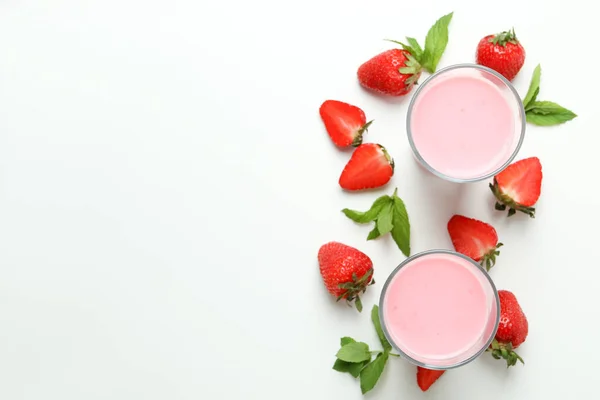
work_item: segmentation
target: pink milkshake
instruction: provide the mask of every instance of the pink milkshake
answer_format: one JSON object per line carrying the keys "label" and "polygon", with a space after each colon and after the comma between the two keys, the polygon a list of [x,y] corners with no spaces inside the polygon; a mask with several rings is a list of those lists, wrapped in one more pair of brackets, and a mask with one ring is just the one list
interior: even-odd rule
{"label": "pink milkshake", "polygon": [[418,160],[429,170],[440,177],[453,181],[462,182],[475,181],[489,178],[504,169],[516,155],[524,137],[525,127],[524,111],[519,95],[509,82],[494,71],[478,65],[462,64],[441,70],[427,79],[416,91],[409,107],[407,118],[407,128],[409,141]]}
{"label": "pink milkshake", "polygon": [[390,276],[384,286],[380,302],[380,316],[386,337],[402,356],[415,364],[432,369],[448,369],[462,365],[474,359],[488,347],[494,336],[498,325],[499,316],[498,297],[495,287],[488,274],[474,261],[460,254],[445,250],[435,250],[415,255],[403,262]]}

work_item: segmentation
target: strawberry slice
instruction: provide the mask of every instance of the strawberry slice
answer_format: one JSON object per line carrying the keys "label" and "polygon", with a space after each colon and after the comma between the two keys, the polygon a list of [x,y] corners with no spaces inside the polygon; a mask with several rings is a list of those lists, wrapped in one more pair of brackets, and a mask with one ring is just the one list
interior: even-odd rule
{"label": "strawberry slice", "polygon": [[456,251],[477,261],[489,271],[496,264],[496,258],[500,253],[497,249],[504,244],[498,242],[498,236],[496,230],[490,225],[484,222],[471,218],[460,215],[454,215],[447,224],[447,228],[454,247]]}
{"label": "strawberry slice", "polygon": [[440,376],[444,374],[445,370],[432,370],[421,367],[417,367],[417,383],[419,387],[422,391],[426,391],[438,380]]}
{"label": "strawberry slice", "polygon": [[339,147],[358,146],[362,143],[363,135],[367,130],[372,121],[366,122],[365,114],[362,109],[347,103],[335,100],[327,100],[321,104],[319,111],[327,132],[334,143]]}
{"label": "strawberry slice", "polygon": [[389,182],[394,172],[394,162],[384,147],[379,144],[369,143],[365,143],[356,148],[341,174],[339,180],[340,186],[344,189],[353,191],[380,187]]}
{"label": "strawberry slice", "polygon": [[507,207],[509,208],[508,215],[509,217],[520,211],[528,215],[533,218],[535,217],[535,208],[533,207],[540,197],[542,181],[542,167],[540,161],[536,156],[531,158],[523,159],[512,164],[494,177],[494,182],[489,186],[497,200],[494,209],[504,211]]}

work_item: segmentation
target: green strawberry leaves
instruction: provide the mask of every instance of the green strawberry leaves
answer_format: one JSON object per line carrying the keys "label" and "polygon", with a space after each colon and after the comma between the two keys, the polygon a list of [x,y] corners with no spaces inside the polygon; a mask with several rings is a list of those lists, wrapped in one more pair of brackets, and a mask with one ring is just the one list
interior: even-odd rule
{"label": "green strawberry leaves", "polygon": [[494,339],[490,346],[486,351],[491,353],[492,357],[498,360],[502,359],[506,360],[507,364],[507,368],[511,367],[516,365],[519,360],[524,365],[524,360],[515,352],[512,346],[512,343],[501,343]]}
{"label": "green strawberry leaves", "polygon": [[563,107],[556,103],[549,101],[536,101],[540,90],[541,72],[541,66],[538,64],[533,73],[531,82],[528,90],[523,100],[527,122],[540,126],[549,126],[562,124],[577,117],[575,113]]}
{"label": "green strawberry leaves", "polygon": [[448,28],[453,16],[453,12],[439,18],[429,30],[426,36],[424,49],[422,48],[416,39],[412,37],[406,37],[406,43],[398,41],[386,39],[397,44],[410,53],[404,67],[399,68],[399,72],[403,74],[414,74],[406,84],[411,84],[416,83],[419,72],[424,69],[431,73],[435,72],[438,64],[446,48],[449,37],[449,32]]}
{"label": "green strawberry leaves", "polygon": [[[381,377],[389,357],[399,355],[391,353],[392,347],[384,335],[379,318],[379,310],[377,305],[372,307],[371,318],[374,326],[383,348],[383,351],[371,351],[366,343],[358,342],[352,338],[348,337],[341,338],[340,343],[341,347],[336,355],[337,358],[332,368],[339,372],[348,373],[355,378],[360,378],[360,382],[361,392],[364,394],[373,389]],[[372,360],[372,354],[375,354],[375,359]]]}
{"label": "green strawberry leaves", "polygon": [[395,189],[392,196],[385,195],[376,199],[369,210],[362,212],[345,208],[342,211],[348,218],[358,223],[363,223],[375,222],[375,227],[368,233],[367,240],[372,240],[388,233],[390,233],[397,246],[406,257],[410,256],[410,223],[407,211],[404,202],[397,195],[397,189]]}

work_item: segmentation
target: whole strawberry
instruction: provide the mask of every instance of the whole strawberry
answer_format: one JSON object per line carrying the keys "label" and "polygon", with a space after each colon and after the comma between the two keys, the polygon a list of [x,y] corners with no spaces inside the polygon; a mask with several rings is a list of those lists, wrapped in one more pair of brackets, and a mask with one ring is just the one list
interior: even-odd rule
{"label": "whole strawberry", "polygon": [[394,171],[394,161],[385,148],[381,145],[373,143],[365,143],[356,148],[341,174],[339,180],[339,185],[344,189],[354,191],[380,187],[388,183],[393,175]]}
{"label": "whole strawberry", "polygon": [[384,95],[397,96],[408,94],[421,75],[422,67],[409,51],[398,49],[391,49],[379,54],[362,64],[358,70],[358,79],[360,84],[366,88]]}
{"label": "whole strawberry", "polygon": [[516,365],[517,361],[524,363],[523,359],[514,351],[526,340],[528,333],[528,322],[526,317],[514,294],[506,290],[499,290],[498,293],[500,301],[500,320],[498,330],[489,350],[495,359],[505,359],[508,367]]}
{"label": "whole strawberry", "polygon": [[410,37],[406,38],[407,44],[401,42],[391,41],[400,45],[403,49],[391,49],[378,54],[362,64],[358,69],[357,75],[360,86],[383,95],[396,96],[403,96],[410,92],[418,80],[423,69],[433,73],[446,47],[448,40],[448,27],[454,13],[450,13],[437,20],[435,24],[431,27],[426,37],[424,50],[415,39]]}
{"label": "whole strawberry", "polygon": [[504,245],[498,242],[498,236],[494,227],[484,222],[471,218],[460,215],[454,215],[448,222],[447,227],[451,240],[456,251],[478,262],[489,271],[496,264],[496,258],[500,253],[497,249]]}
{"label": "whole strawberry", "polygon": [[535,217],[535,208],[533,207],[540,197],[543,174],[542,173],[542,166],[538,157],[532,157],[515,162],[494,177],[493,184],[488,184],[497,201],[494,209],[503,211],[508,207],[508,217],[512,216],[518,211],[522,212],[533,218]]}
{"label": "whole strawberry", "polygon": [[486,36],[479,41],[476,52],[476,62],[481,65],[488,67],[498,72],[511,82],[521,69],[524,63],[526,54],[525,50],[517,38],[514,29],[509,31],[505,31],[498,34]]}
{"label": "whole strawberry", "polygon": [[344,299],[349,303],[354,301],[355,305],[359,312],[362,311],[362,304],[359,295],[365,292],[367,287],[374,283],[373,276],[373,265],[371,259],[364,253],[354,248],[338,242],[329,242],[320,247],[318,254],[318,260],[320,268],[320,272],[326,288],[330,294],[336,297],[336,301]]}
{"label": "whole strawberry", "polygon": [[372,121],[367,122],[364,111],[360,108],[347,103],[335,100],[326,100],[321,105],[319,111],[327,132],[335,145],[340,147],[357,146],[362,143],[363,135],[367,130]]}

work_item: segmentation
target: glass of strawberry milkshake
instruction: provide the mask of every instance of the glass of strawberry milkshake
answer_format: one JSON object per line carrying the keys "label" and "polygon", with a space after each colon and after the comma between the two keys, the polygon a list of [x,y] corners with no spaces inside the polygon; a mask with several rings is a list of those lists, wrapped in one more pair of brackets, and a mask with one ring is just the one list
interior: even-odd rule
{"label": "glass of strawberry milkshake", "polygon": [[401,356],[416,365],[430,369],[444,370],[461,366],[475,359],[489,347],[497,331],[500,317],[499,297],[494,283],[483,267],[470,258],[450,250],[431,250],[414,255],[403,262],[392,272],[385,283],[381,294],[379,312],[383,331],[390,344],[399,352]]}
{"label": "glass of strawberry milkshake", "polygon": [[519,94],[508,80],[492,69],[476,64],[459,64],[442,69],[429,77],[419,86],[411,100],[407,114],[407,132],[410,145],[417,160],[422,166],[435,175],[446,180],[460,183],[480,181],[492,177],[507,167],[517,154],[523,141],[526,127],[525,111]]}

